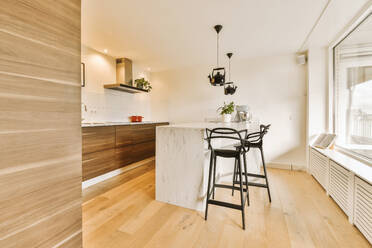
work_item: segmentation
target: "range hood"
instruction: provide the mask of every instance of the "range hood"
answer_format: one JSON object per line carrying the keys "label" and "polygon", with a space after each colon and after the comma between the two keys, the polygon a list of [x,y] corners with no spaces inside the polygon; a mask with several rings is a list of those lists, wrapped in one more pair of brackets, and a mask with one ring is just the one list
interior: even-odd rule
{"label": "range hood", "polygon": [[105,83],[104,88],[109,89],[123,91],[129,93],[135,93],[148,92],[148,90],[143,89],[135,87],[133,84],[133,79],[132,62],[130,59],[126,58],[119,58],[117,59],[116,60],[116,83],[110,84],[106,84]]}

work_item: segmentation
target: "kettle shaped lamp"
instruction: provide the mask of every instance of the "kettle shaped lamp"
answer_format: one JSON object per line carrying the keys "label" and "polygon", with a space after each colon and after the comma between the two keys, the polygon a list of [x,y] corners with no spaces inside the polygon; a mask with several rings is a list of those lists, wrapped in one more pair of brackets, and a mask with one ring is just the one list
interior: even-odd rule
{"label": "kettle shaped lamp", "polygon": [[215,25],[214,28],[217,34],[217,67],[213,69],[211,74],[209,76],[208,74],[209,81],[212,86],[224,86],[225,82],[225,77],[226,71],[224,67],[219,67],[219,34],[222,29],[222,25]]}
{"label": "kettle shaped lamp", "polygon": [[233,95],[235,92],[237,88],[231,80],[231,58],[233,54],[234,53],[228,53],[226,54],[229,59],[229,82],[225,83],[224,88],[224,94],[227,95]]}

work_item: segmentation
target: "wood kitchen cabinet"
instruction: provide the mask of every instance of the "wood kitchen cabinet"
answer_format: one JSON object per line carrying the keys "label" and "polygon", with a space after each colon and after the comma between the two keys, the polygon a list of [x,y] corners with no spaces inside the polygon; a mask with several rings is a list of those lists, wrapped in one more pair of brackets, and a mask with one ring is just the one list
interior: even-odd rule
{"label": "wood kitchen cabinet", "polygon": [[115,135],[116,131],[114,126],[105,126],[101,127],[93,127],[83,128],[82,131],[82,150],[83,154],[86,154],[103,150],[115,148]]}
{"label": "wood kitchen cabinet", "polygon": [[114,149],[109,149],[101,151],[85,154],[83,154],[83,159],[82,168],[83,181],[90,179],[116,169],[119,168],[118,165],[115,160],[115,149],[113,148]]}
{"label": "wood kitchen cabinet", "polygon": [[158,123],[154,124],[143,124],[129,125],[113,126],[91,127],[83,127],[83,176],[83,180],[87,180],[106,173],[113,170],[124,167],[130,164],[146,159],[155,155],[155,142],[156,126],[163,125],[168,125],[168,123]]}

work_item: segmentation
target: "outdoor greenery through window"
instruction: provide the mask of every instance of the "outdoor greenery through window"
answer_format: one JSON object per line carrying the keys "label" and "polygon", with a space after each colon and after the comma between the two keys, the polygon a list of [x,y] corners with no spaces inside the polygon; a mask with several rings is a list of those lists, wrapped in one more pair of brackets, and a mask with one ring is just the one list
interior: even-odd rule
{"label": "outdoor greenery through window", "polygon": [[372,15],[370,14],[366,19],[344,39],[340,43],[334,47],[334,117],[335,131],[337,135],[337,145],[365,158],[372,160]]}

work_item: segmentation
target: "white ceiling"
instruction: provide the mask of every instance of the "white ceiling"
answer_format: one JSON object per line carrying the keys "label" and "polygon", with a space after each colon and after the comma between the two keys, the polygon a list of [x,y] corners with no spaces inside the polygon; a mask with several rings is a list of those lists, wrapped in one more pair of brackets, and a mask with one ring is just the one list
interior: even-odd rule
{"label": "white ceiling", "polygon": [[[328,0],[182,0],[82,0],[82,43],[100,51],[106,48],[113,57],[129,57],[136,63],[151,67],[153,71],[192,65],[215,63],[216,36],[213,27],[216,23],[225,26],[221,32],[220,44],[222,56],[229,51],[235,52],[233,58],[237,59],[293,53],[297,52],[300,48]],[[353,13],[348,14],[353,16],[362,4],[369,0],[332,0],[335,2],[341,2],[344,9],[345,1],[353,6]],[[331,35],[327,29],[323,30],[317,27],[314,32],[318,39],[311,37],[317,41],[323,38],[322,33],[326,32],[327,37]],[[327,17],[320,20],[327,23]]]}

